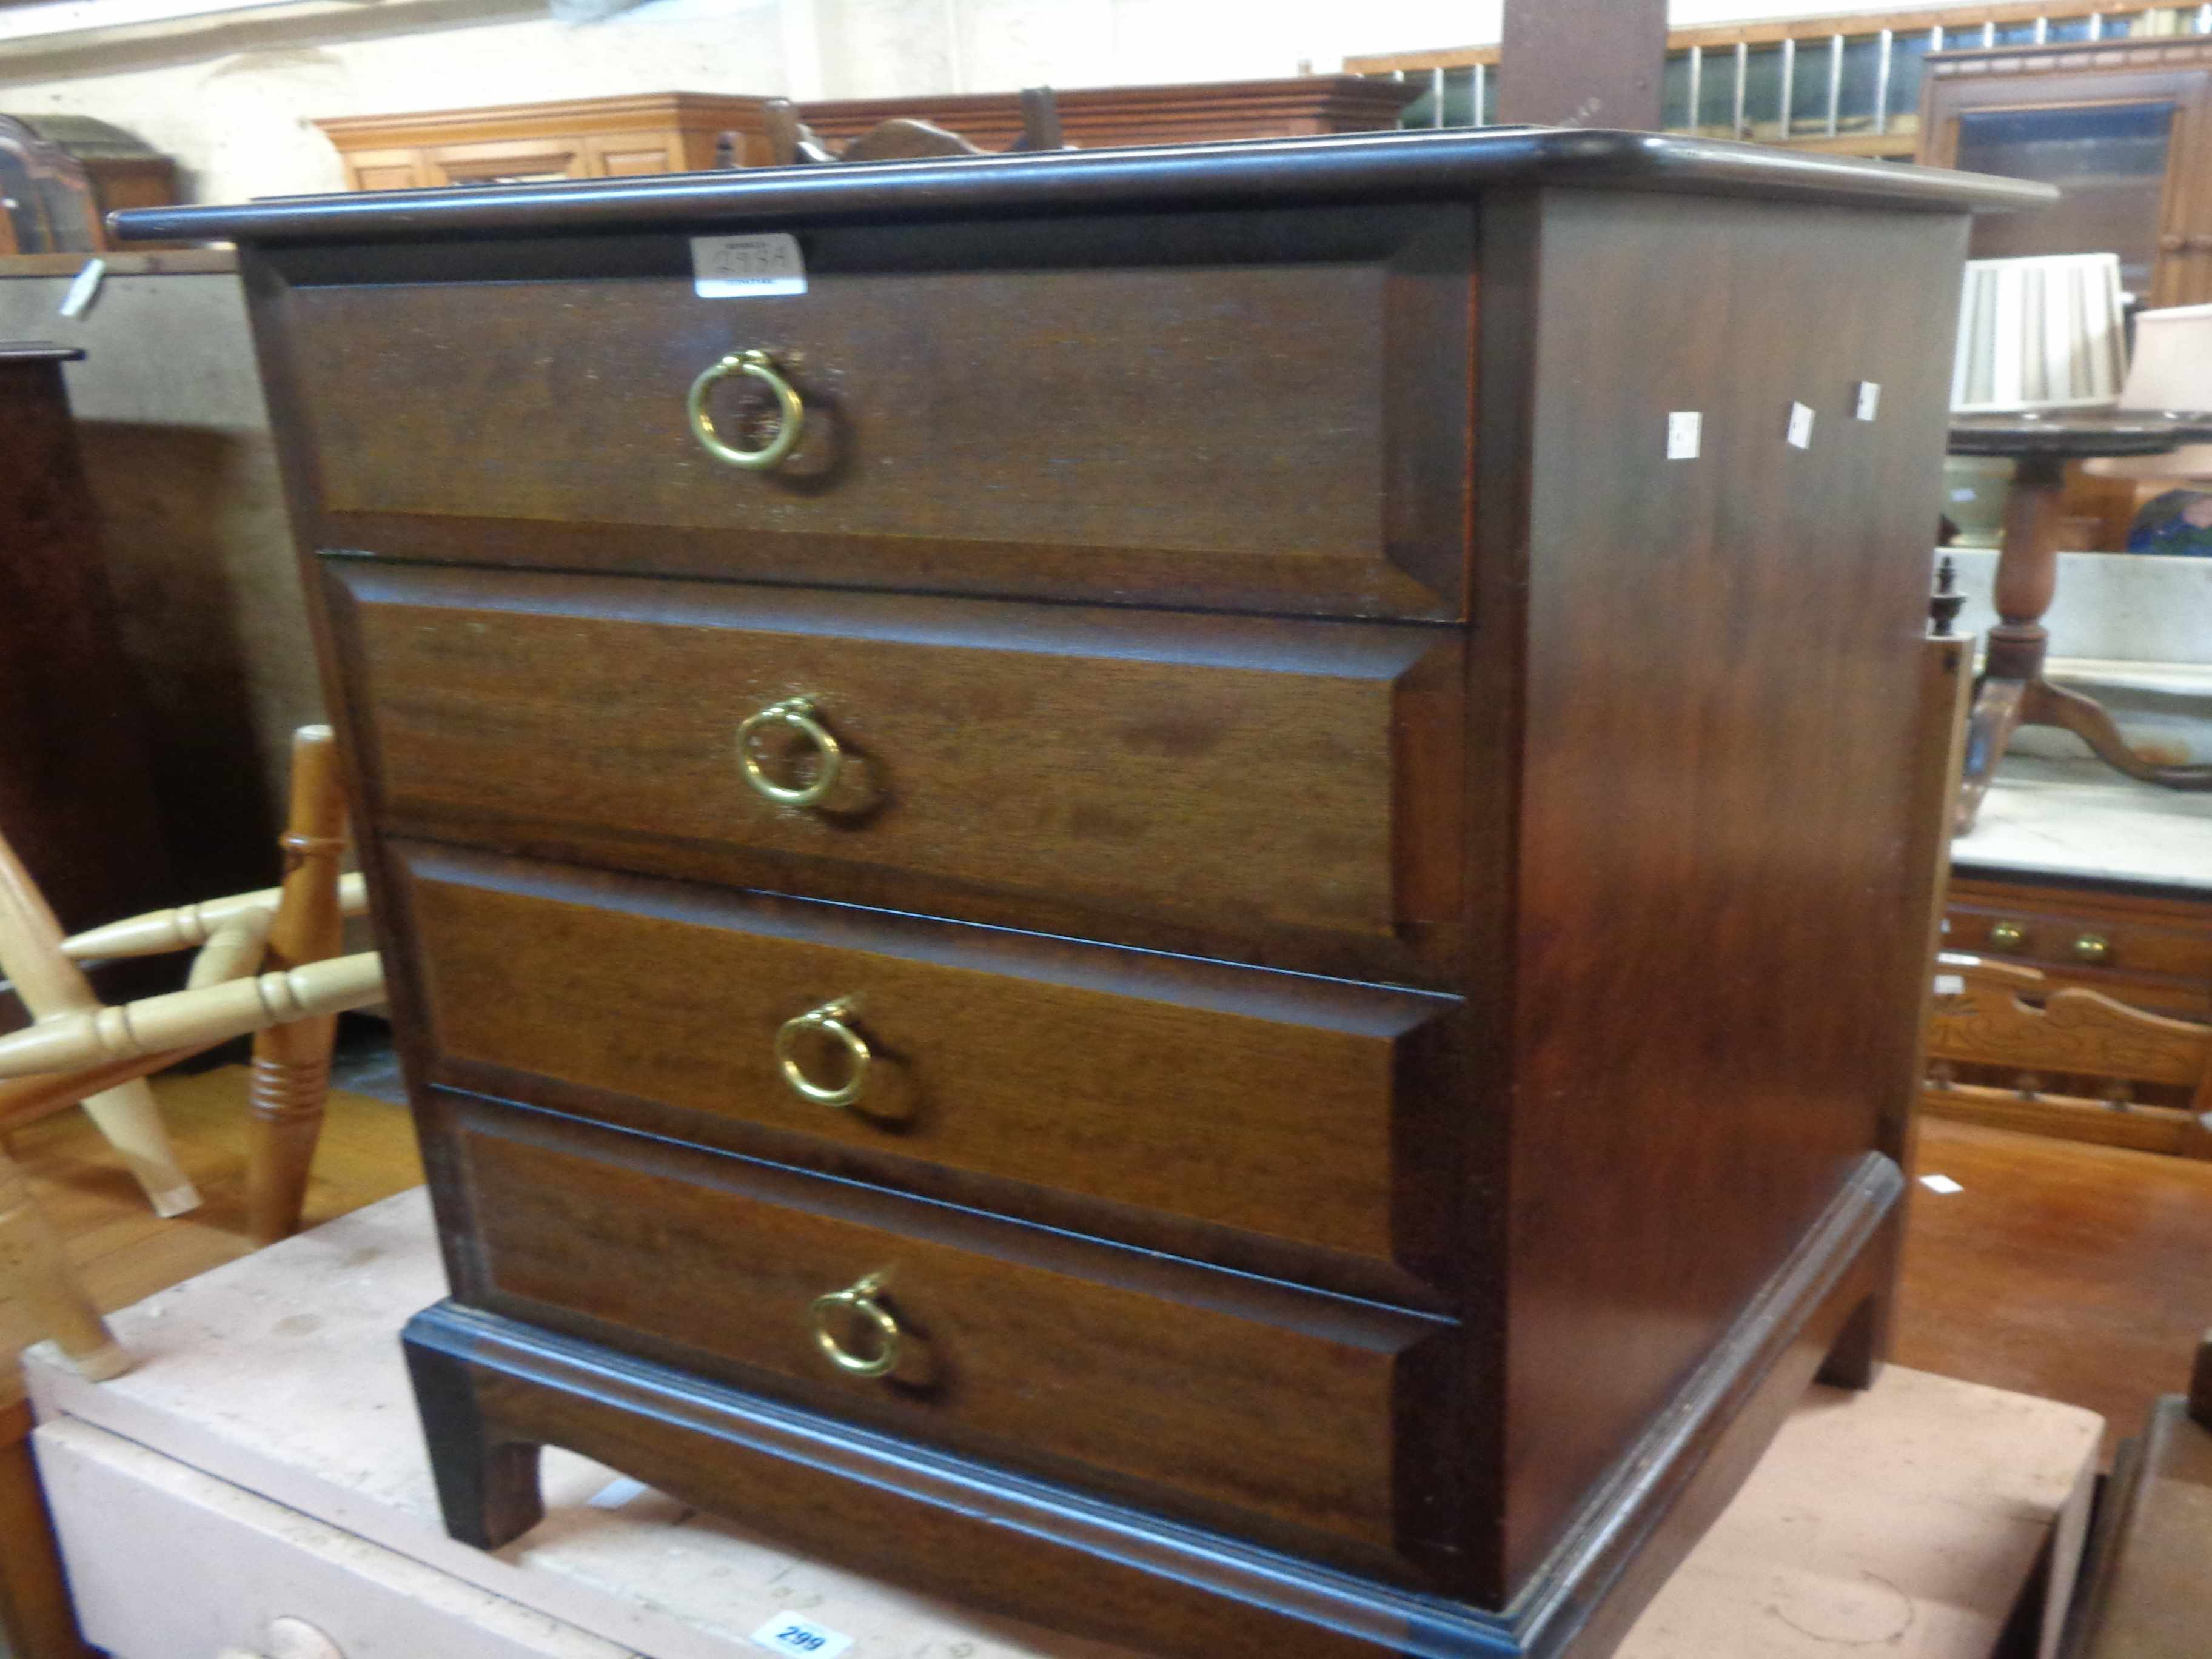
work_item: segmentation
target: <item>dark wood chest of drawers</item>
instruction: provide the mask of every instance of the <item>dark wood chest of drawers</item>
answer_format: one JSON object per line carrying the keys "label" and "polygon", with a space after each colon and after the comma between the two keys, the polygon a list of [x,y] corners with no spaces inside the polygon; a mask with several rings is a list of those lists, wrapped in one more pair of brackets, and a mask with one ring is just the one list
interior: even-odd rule
{"label": "dark wood chest of drawers", "polygon": [[[1930,1077],[1922,1103],[1932,1114],[2001,1127],[2185,1156],[2212,1157],[2212,1066],[2206,1060],[2205,1024],[2212,1019],[2212,899],[2200,893],[2106,877],[2022,872],[1955,866],[1946,908],[1943,949],[2031,972],[2037,977],[2008,995],[1996,986],[1966,987],[1966,1000],[1939,994],[1930,1041]],[[2069,991],[2110,1000],[2086,1018],[2063,1016]]]}
{"label": "dark wood chest of drawers", "polygon": [[[734,175],[139,215],[134,234],[238,238],[312,583],[454,1291],[406,1339],[452,1529],[495,1545],[534,1523],[536,1448],[570,1446],[831,1559],[1050,1625],[1177,1655],[1601,1653],[1713,1512],[1814,1370],[1863,1378],[1880,1351],[1941,811],[1904,763],[1928,719],[1915,666],[1966,213],[2021,188],[1665,139],[1509,131]],[[702,298],[690,236],[795,235],[804,293]],[[1668,458],[1676,412],[1702,414],[1698,454]]]}

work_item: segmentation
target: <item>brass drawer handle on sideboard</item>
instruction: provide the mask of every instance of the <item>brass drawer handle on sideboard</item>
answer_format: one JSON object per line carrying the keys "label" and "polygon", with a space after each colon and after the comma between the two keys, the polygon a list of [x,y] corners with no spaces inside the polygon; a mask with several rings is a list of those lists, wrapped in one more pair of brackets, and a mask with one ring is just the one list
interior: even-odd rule
{"label": "brass drawer handle on sideboard", "polygon": [[1989,931],[1988,942],[1990,949],[2001,951],[2013,951],[2020,950],[2026,943],[2026,930],[2018,923],[2007,921],[1993,924]]}
{"label": "brass drawer handle on sideboard", "polygon": [[2096,964],[2106,963],[2112,955],[2111,942],[2106,935],[2092,932],[2084,932],[2073,939],[2070,951],[2076,959],[2086,963]]}
{"label": "brass drawer handle on sideboard", "polygon": [[[842,751],[836,739],[817,719],[814,703],[808,698],[793,696],[750,715],[738,726],[737,738],[738,757],[747,782],[760,794],[779,804],[804,807],[814,805],[826,799],[835,787],[842,767]],[[799,733],[816,753],[816,769],[811,781],[799,787],[781,786],[770,779],[753,748],[754,736],[770,725],[787,726]]]}
{"label": "brass drawer handle on sideboard", "polygon": [[[795,389],[779,374],[769,355],[757,349],[727,354],[701,373],[692,383],[686,402],[691,433],[702,448],[717,460],[744,470],[760,471],[772,471],[787,457],[798,441],[803,422],[803,404]],[[767,443],[755,450],[741,449],[726,442],[716,430],[706,403],[714,386],[732,374],[742,374],[763,381],[775,397],[780,416],[778,428]]]}
{"label": "brass drawer handle on sideboard", "polygon": [[[808,1317],[817,1346],[825,1357],[841,1370],[858,1377],[879,1377],[890,1374],[897,1365],[902,1334],[896,1319],[876,1299],[883,1286],[883,1274],[871,1273],[845,1290],[819,1297],[810,1304]],[[844,1316],[872,1328],[877,1336],[873,1353],[863,1354],[844,1346],[834,1326]]]}
{"label": "brass drawer handle on sideboard", "polygon": [[[835,1000],[785,1022],[778,1030],[773,1051],[785,1080],[793,1090],[808,1101],[835,1108],[848,1107],[860,1097],[873,1055],[867,1042],[849,1023],[857,1011],[857,998]],[[817,1031],[843,1048],[849,1066],[844,1082],[833,1086],[817,1084],[807,1077],[797,1057],[796,1046],[802,1036]]]}

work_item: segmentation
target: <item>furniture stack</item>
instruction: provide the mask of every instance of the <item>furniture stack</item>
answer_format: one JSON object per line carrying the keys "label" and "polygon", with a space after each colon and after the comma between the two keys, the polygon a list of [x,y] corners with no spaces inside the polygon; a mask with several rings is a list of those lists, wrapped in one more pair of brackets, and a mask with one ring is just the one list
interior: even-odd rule
{"label": "furniture stack", "polygon": [[1133,152],[1068,152],[134,214],[126,233],[238,241],[347,757],[453,1291],[406,1339],[447,1528],[496,1547],[539,1520],[538,1448],[575,1449],[805,1552],[990,1608],[1167,1654],[1603,1653],[1722,1504],[1815,1372],[1863,1385],[1883,1347],[1954,700],[1922,674],[1925,513],[1942,453],[1952,317],[1881,296],[1956,291],[1968,211],[2046,202],[2041,189],[1634,135],[1510,130]]}

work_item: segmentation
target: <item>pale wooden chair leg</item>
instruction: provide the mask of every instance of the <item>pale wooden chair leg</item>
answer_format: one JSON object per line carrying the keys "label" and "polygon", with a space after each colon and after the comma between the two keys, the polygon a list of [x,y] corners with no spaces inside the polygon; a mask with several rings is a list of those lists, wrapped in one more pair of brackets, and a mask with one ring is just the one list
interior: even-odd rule
{"label": "pale wooden chair leg", "polygon": [[155,1215],[169,1218],[197,1208],[203,1200],[194,1184],[177,1163],[151,1086],[141,1079],[85,1098],[83,1108],[143,1190]]}
{"label": "pale wooden chair leg", "polygon": [[[34,1021],[99,1010],[100,1004],[88,981],[63,953],[64,936],[50,908],[9,846],[0,836],[0,966]],[[125,1160],[158,1215],[172,1216],[198,1206],[200,1194],[176,1160],[149,1089],[142,1082],[134,1082],[94,1095],[82,1103],[97,1126]]]}
{"label": "pale wooden chair leg", "polygon": [[71,1364],[83,1375],[102,1381],[128,1370],[131,1362],[74,1274],[58,1235],[38,1206],[19,1167],[11,1160],[0,1158],[0,1281],[24,1301],[34,1326],[48,1333]]}
{"label": "pale wooden chair leg", "polygon": [[[248,1218],[251,1236],[260,1245],[289,1236],[299,1225],[327,1097],[337,1018],[327,1016],[272,1027],[256,1035],[249,1091]],[[331,727],[304,726],[295,735],[288,829],[281,842],[285,861],[282,895],[270,935],[266,967],[278,971],[336,957],[341,948],[343,923],[337,867],[345,846],[346,811]]]}

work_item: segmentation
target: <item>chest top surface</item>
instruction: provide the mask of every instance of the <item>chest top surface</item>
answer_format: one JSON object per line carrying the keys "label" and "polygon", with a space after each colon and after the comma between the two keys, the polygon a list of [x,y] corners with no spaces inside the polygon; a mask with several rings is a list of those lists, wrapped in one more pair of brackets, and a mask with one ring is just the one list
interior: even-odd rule
{"label": "chest top surface", "polygon": [[1510,127],[1013,155],[940,161],[784,167],[526,185],[276,198],[243,204],[143,209],[115,215],[114,228],[124,240],[224,239],[246,242],[405,240],[465,234],[622,230],[674,224],[768,225],[1316,203],[1359,204],[1463,197],[1494,189],[1546,185],[1736,196],[1952,213],[2039,207],[2056,198],[2049,187],[2018,180],[1793,152],[1771,147],[1613,131]]}

